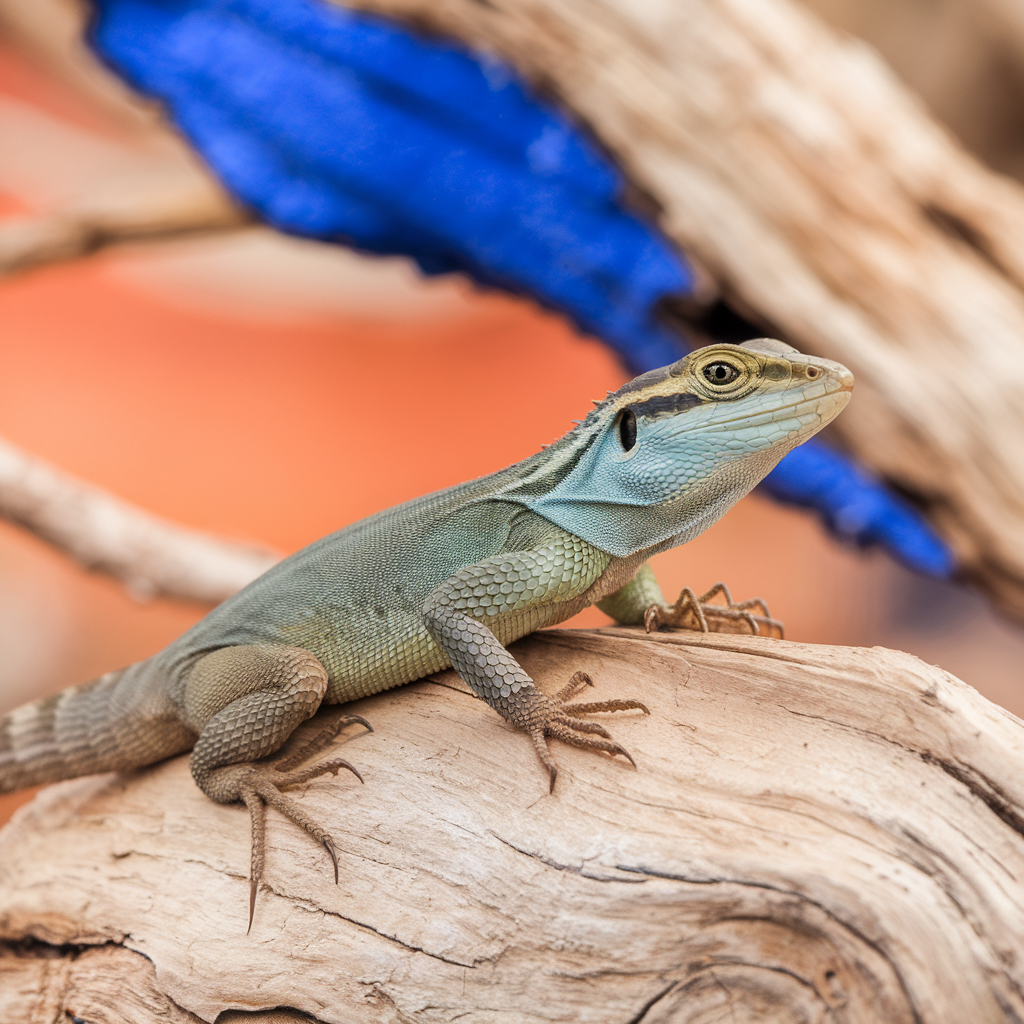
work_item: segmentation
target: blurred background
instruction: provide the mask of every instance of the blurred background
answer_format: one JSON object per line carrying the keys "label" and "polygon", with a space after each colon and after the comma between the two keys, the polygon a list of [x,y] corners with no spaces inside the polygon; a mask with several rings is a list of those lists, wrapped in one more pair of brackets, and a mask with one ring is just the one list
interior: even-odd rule
{"label": "blurred background", "polygon": [[[77,261],[29,269],[0,280],[0,435],[61,468],[176,522],[289,552],[385,506],[494,470],[535,452],[628,376],[608,348],[528,301],[479,290],[457,275],[426,280],[404,259],[367,257],[253,226],[227,234],[114,248]],[[811,517],[754,494],[697,541],[655,559],[665,594],[726,580],[737,597],[762,596],[796,641],[901,648],[949,670],[1016,714],[1024,714],[1024,634],[967,589],[914,576],[883,556],[840,547]],[[194,159],[78,42],[81,9],[60,0],[4,0],[0,5],[0,218],[50,210],[94,183],[158,174]],[[147,656],[203,615],[205,608],[169,601],[138,601],[111,579],[87,573],[31,535],[0,522],[0,711]],[[875,46],[967,147],[1004,173],[1024,176],[1024,60],[994,22],[972,16],[970,3],[935,0],[807,0],[818,13]],[[0,822],[31,795],[0,798]],[[591,608],[571,625],[601,625],[606,617]]]}

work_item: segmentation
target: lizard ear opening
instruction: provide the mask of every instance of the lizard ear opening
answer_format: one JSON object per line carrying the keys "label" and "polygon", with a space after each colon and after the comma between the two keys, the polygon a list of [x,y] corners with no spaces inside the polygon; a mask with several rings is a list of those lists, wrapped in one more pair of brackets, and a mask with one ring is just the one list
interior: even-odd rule
{"label": "lizard ear opening", "polygon": [[637,438],[637,430],[636,417],[633,411],[627,408],[622,412],[619,422],[619,430],[620,438],[624,451],[629,451],[635,446]]}

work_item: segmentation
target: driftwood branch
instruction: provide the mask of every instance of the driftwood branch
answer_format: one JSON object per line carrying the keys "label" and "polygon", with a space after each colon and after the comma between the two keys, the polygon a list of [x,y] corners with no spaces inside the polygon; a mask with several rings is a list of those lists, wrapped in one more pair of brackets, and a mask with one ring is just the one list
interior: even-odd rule
{"label": "driftwood branch", "polygon": [[267,549],[217,538],[164,520],[77,479],[0,439],[0,516],[29,529],[89,569],[109,574],[122,581],[138,597],[164,596],[215,604],[236,592],[279,560],[279,555]]}
{"label": "driftwood branch", "polygon": [[87,191],[55,209],[42,214],[8,219],[0,224],[0,276],[37,266],[77,259],[112,244],[162,240],[192,234],[236,229],[252,222],[251,216],[237,205],[205,171],[171,161],[157,161],[143,173],[128,174]]}
{"label": "driftwood branch", "polygon": [[[268,874],[248,937],[248,821],[243,808],[211,804],[192,784],[184,757],[128,776],[80,780],[47,789],[0,833],[0,1020],[30,1021],[28,992],[45,976],[53,1009],[92,1020],[85,1007],[115,1006],[102,1020],[226,1020],[223,1010],[277,1010],[290,1022],[301,1012],[334,1024],[410,1021],[580,1022],[817,1021],[924,1024],[1017,1021],[1024,1010],[1024,724],[942,671],[897,652],[801,645],[758,638],[610,630],[539,633],[515,646],[516,654],[549,692],[580,668],[596,679],[596,696],[640,697],[653,715],[619,716],[609,726],[637,758],[638,768],[554,744],[563,771],[552,797],[526,738],[506,727],[450,674],[351,705],[377,728],[344,744],[344,754],[364,772],[365,786],[348,775],[314,782],[300,796],[303,808],[328,826],[341,850],[338,887],[323,849],[271,811]],[[125,965],[139,977],[126,993]]]}
{"label": "driftwood branch", "polygon": [[655,200],[662,229],[708,268],[735,303],[804,349],[841,360],[858,374],[858,396],[835,426],[843,438],[868,465],[920,498],[965,568],[1008,612],[1024,617],[1024,337],[1024,189],[988,171],[956,145],[866,46],[843,39],[788,0],[604,0],[351,0],[351,6],[398,17],[503,56],[564,102],[616,157],[635,185]]}

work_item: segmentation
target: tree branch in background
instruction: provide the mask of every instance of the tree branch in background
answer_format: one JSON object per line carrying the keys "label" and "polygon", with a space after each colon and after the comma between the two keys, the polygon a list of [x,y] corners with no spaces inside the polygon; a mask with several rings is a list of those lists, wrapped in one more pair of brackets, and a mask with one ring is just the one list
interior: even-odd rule
{"label": "tree branch in background", "polygon": [[898,652],[795,644],[760,638],[610,630],[538,633],[514,645],[515,655],[549,693],[580,668],[596,679],[596,697],[640,698],[653,715],[617,718],[614,735],[636,756],[638,768],[556,744],[561,773],[553,798],[526,736],[506,727],[450,674],[349,705],[376,726],[338,751],[364,771],[366,786],[347,775],[314,781],[301,796],[303,808],[330,831],[339,848],[340,886],[322,846],[274,813],[268,817],[268,860],[251,934],[246,935],[250,830],[245,808],[214,804],[192,784],[185,756],[126,776],[84,779],[48,788],[0,834],[0,1019],[34,1021],[43,991],[49,1017],[147,1022],[247,1019],[371,1024],[465,1020],[574,1022],[841,1021],[845,1024],[1011,1024],[1024,1016],[1024,724],[941,670]]}
{"label": "tree branch in background", "polygon": [[279,555],[264,548],[223,540],[164,520],[83,482],[0,439],[0,516],[24,527],[63,551],[87,569],[107,573],[122,581],[137,597],[163,596],[205,603],[218,603],[245,586],[279,560]]}
{"label": "tree branch in background", "polygon": [[252,217],[236,204],[209,175],[172,163],[158,163],[147,173],[122,176],[42,215],[6,220],[0,224],[0,276],[36,266],[76,259],[112,244],[165,239],[190,234],[234,229],[252,223]]}

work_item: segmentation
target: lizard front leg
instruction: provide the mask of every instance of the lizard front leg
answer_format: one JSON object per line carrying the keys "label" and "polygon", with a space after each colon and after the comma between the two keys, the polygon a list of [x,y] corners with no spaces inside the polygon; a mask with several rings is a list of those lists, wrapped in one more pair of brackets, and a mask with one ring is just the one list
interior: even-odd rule
{"label": "lizard front leg", "polygon": [[265,806],[270,804],[324,845],[333,863],[336,883],[339,875],[335,847],[328,833],[280,791],[329,772],[335,774],[344,767],[362,780],[355,768],[342,758],[327,760],[303,769],[297,767],[329,743],[343,726],[357,721],[370,730],[368,722],[356,715],[342,717],[303,746],[275,762],[255,763],[278,749],[300,723],[315,714],[327,689],[328,675],[318,658],[303,648],[267,645],[223,647],[200,658],[192,668],[184,687],[184,718],[200,734],[190,757],[190,769],[199,788],[216,803],[242,802],[249,808],[252,829],[249,928],[265,860]]}
{"label": "lizard front leg", "polygon": [[607,565],[606,554],[568,534],[566,540],[534,550],[500,554],[460,570],[430,593],[423,607],[424,623],[463,680],[506,720],[529,734],[548,773],[552,792],[559,772],[548,748],[548,737],[554,737],[574,746],[623,756],[636,766],[631,756],[597,723],[584,721],[581,716],[595,712],[637,709],[649,714],[644,704],[634,700],[612,700],[589,703],[568,703],[591,680],[579,671],[554,698],[544,695],[503,644],[551,622],[568,617],[563,608],[582,596]]}
{"label": "lizard front leg", "polygon": [[[670,606],[666,601],[649,564],[645,563],[627,584],[598,603],[599,607],[618,622],[627,625],[643,624],[648,632],[666,626],[708,632],[748,632],[759,636],[776,632],[783,637],[784,623],[771,617],[766,603],[758,597],[735,603],[726,584],[719,582],[699,598],[690,587],[683,588],[676,602]],[[711,603],[720,594],[726,604]]]}

